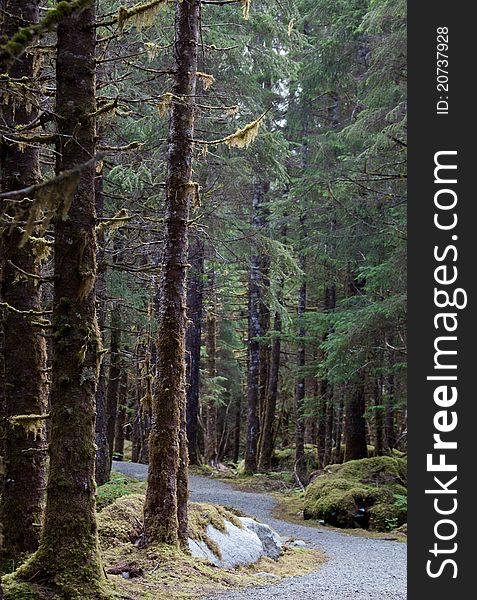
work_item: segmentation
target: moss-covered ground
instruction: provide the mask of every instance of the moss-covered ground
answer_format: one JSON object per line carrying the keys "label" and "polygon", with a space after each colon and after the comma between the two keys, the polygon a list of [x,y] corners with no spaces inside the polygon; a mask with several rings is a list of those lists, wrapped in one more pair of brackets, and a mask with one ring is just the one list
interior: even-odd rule
{"label": "moss-covered ground", "polygon": [[[325,559],[323,553],[299,548],[285,548],[278,562],[264,557],[254,565],[233,569],[220,569],[199,558],[195,558],[177,549],[165,546],[154,546],[142,547],[141,538],[143,530],[142,517],[145,484],[118,474],[113,474],[112,480],[98,489],[101,509],[98,513],[98,526],[102,558],[107,577],[108,597],[124,600],[179,600],[194,599],[240,587],[263,585],[275,583],[282,578],[318,571]],[[189,512],[189,535],[194,539],[210,542],[205,533],[206,527],[210,523],[220,530],[225,530],[225,519],[242,526],[235,514],[220,506],[192,503]],[[4,600],[59,600],[38,586],[20,583],[9,577],[4,578]],[[93,600],[96,596],[88,596],[81,600]],[[216,552],[218,548],[210,548]]]}
{"label": "moss-covered ground", "polygon": [[[407,464],[404,458],[382,456],[352,461],[339,465],[330,466],[309,485],[304,496],[304,519],[321,519],[330,525],[345,528],[352,528],[360,525],[364,528],[376,531],[391,531],[403,525],[407,518]],[[360,510],[363,511],[358,523],[356,516]]]}
{"label": "moss-covered ground", "polygon": [[[173,600],[197,598],[214,593],[240,587],[266,584],[277,580],[259,574],[267,573],[280,578],[317,571],[324,560],[323,553],[298,548],[286,549],[278,562],[263,557],[256,565],[234,569],[221,569],[211,565],[207,561],[192,557],[179,550],[164,546],[141,547],[142,520],[143,494],[127,494],[103,509],[98,515],[101,549],[108,577],[123,598],[135,599]],[[240,525],[236,517],[223,507],[191,503],[190,508],[189,536],[206,541],[205,529],[210,521],[218,530],[224,530],[224,518]],[[122,574],[128,573],[129,578],[125,579]]]}
{"label": "moss-covered ground", "polygon": [[[294,484],[292,471],[287,470],[270,472],[265,474],[246,475],[240,470],[240,465],[219,471],[206,466],[194,468],[196,474],[215,478],[231,483],[238,489],[244,491],[272,493],[277,502],[273,515],[278,518],[298,524],[335,530],[357,536],[407,541],[403,525],[407,519],[406,460],[401,452],[397,451],[391,457],[374,457],[327,467],[321,474],[316,474],[306,493],[298,490]],[[359,527],[353,518],[360,505],[365,505],[370,518],[367,528]],[[286,467],[294,449],[286,449],[275,452],[275,462],[279,462],[279,467]],[[308,453],[313,450],[309,446]]]}

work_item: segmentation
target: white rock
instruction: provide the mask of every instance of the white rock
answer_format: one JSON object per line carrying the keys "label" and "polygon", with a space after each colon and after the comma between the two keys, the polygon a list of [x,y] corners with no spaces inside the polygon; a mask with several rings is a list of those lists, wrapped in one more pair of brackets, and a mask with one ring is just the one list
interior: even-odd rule
{"label": "white rock", "polygon": [[292,542],[291,543],[290,545],[294,547],[301,547],[303,548],[307,546],[306,542],[305,542],[301,540],[296,540]]}
{"label": "white rock", "polygon": [[208,538],[219,547],[221,556],[216,556],[204,542],[190,539],[188,541],[189,550],[193,556],[204,558],[218,567],[227,568],[252,564],[256,562],[264,555],[275,559],[279,557],[282,546],[279,536],[268,526],[247,518],[241,518],[244,527],[240,528],[228,521],[224,521],[226,532],[222,532],[209,524],[205,532]]}
{"label": "white rock", "polygon": [[280,537],[270,526],[246,517],[240,517],[240,520],[244,526],[256,534],[262,543],[263,549],[266,556],[274,560],[278,559],[281,553],[282,547],[282,543]]}

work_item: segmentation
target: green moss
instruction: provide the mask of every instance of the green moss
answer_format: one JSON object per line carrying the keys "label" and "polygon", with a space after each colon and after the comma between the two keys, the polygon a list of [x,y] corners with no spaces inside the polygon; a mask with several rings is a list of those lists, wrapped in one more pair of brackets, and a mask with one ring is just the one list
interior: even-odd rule
{"label": "green moss", "polygon": [[41,597],[38,590],[28,584],[15,580],[11,575],[7,575],[2,579],[4,598],[6,600],[39,600]]}
{"label": "green moss", "polygon": [[97,498],[96,507],[99,512],[121,497],[133,494],[140,494],[145,492],[146,486],[146,482],[141,482],[135,479],[122,474],[113,472],[109,481],[97,488]]}
{"label": "green moss", "polygon": [[[141,569],[143,575],[127,580],[118,575],[108,574],[108,580],[118,592],[120,597],[136,600],[148,598],[156,600],[181,600],[204,597],[235,588],[247,586],[263,586],[272,583],[257,574],[265,572],[275,574],[279,578],[305,574],[319,569],[324,561],[323,553],[301,549],[286,549],[277,562],[265,557],[253,565],[236,569],[219,569],[201,558],[195,558],[176,547],[160,544],[144,545],[136,543],[142,534],[142,523],[144,495],[128,495],[120,498],[102,510],[98,517],[98,526],[103,560],[107,571],[113,567],[130,563]],[[191,503],[189,507],[189,535],[199,540],[210,522],[221,531],[225,528],[224,519],[242,525],[225,507]]]}
{"label": "green moss", "polygon": [[355,516],[359,508],[366,509],[367,520],[365,524],[374,530],[383,531],[394,529],[406,521],[407,512],[405,504],[396,502],[397,497],[407,496],[406,460],[401,458],[381,457],[373,457],[331,466],[309,486],[305,494],[304,509],[304,518],[322,519],[328,524],[340,527],[351,528],[356,526]]}
{"label": "green moss", "polygon": [[[295,461],[295,447],[290,447],[288,448],[275,450],[272,460],[272,466],[275,470],[288,471],[293,472]],[[305,458],[307,465],[307,471],[312,471],[318,468],[316,446],[309,444],[305,444]]]}

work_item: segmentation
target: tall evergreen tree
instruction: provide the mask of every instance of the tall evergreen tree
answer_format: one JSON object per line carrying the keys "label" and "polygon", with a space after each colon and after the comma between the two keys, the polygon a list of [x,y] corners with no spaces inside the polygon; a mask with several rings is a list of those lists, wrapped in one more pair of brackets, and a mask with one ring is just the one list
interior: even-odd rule
{"label": "tall evergreen tree", "polygon": [[95,508],[96,487],[94,477],[95,455],[95,395],[101,351],[101,342],[96,320],[94,290],[96,270],[95,199],[95,170],[96,138],[95,115],[95,1],[90,1],[83,10],[66,15],[58,25],[56,72],[56,107],[58,132],[56,169],[58,174],[66,170],[81,168],[69,207],[67,190],[59,190],[56,199],[59,205],[55,223],[55,276],[52,324],[52,343],[51,428],[49,448],[49,467],[44,524],[39,549],[15,574],[15,580],[40,585],[61,599],[84,598],[106,598],[104,574],[99,553]]}

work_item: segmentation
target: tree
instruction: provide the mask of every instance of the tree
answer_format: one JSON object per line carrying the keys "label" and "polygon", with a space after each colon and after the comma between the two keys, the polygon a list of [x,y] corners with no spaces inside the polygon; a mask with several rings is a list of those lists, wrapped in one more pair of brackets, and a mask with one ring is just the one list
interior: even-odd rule
{"label": "tree", "polygon": [[[260,427],[259,414],[260,368],[260,345],[261,327],[260,320],[261,286],[260,288],[262,259],[257,245],[255,245],[250,265],[248,294],[249,298],[248,309],[248,367],[247,390],[247,439],[245,457],[245,471],[251,473],[257,472],[258,450],[258,440]],[[263,225],[263,204],[265,191],[262,184],[256,181],[253,186],[252,211],[252,226],[257,232]]]}
{"label": "tree", "polygon": [[58,597],[66,599],[80,598],[87,599],[106,598],[104,575],[99,554],[95,509],[95,394],[102,346],[96,320],[94,291],[96,272],[95,200],[95,146],[96,138],[95,115],[95,2],[91,1],[83,10],[66,15],[58,25],[56,72],[56,105],[58,134],[57,143],[57,173],[82,166],[71,190],[58,189],[56,199],[59,205],[55,223],[55,273],[52,323],[51,428],[49,451],[49,466],[44,523],[39,550],[14,574],[17,582],[38,583]]}
{"label": "tree", "polygon": [[186,336],[187,386],[187,427],[188,449],[190,463],[195,465],[199,464],[199,442],[198,438],[199,418],[200,363],[201,338],[202,326],[204,271],[204,245],[199,233],[192,237],[189,252],[189,261],[190,265],[187,288],[187,313],[189,320]]}
{"label": "tree", "polygon": [[[48,241],[38,236],[25,241],[22,227],[14,221],[14,217],[27,210],[28,201],[9,202],[2,200],[3,213],[10,216],[11,222],[2,227],[0,245],[0,301],[2,336],[4,403],[0,408],[3,421],[4,451],[4,474],[0,505],[0,519],[3,523],[3,544],[1,559],[16,562],[23,556],[36,550],[39,542],[45,482],[45,435],[44,420],[46,416],[47,387],[46,374],[46,346],[41,327],[41,311],[40,301],[41,261],[49,251]],[[6,137],[0,143],[1,190],[5,192],[24,188],[40,182],[39,154],[34,145],[22,146]],[[20,28],[38,23],[39,17],[38,3],[27,0],[14,1],[5,0],[1,3],[2,17],[2,35],[8,39]],[[26,126],[38,117],[37,95],[32,96],[29,103],[18,102],[14,94],[9,93],[9,104],[2,108],[2,122],[12,130]],[[9,78],[30,80],[36,75],[33,55],[23,53],[11,67]]]}
{"label": "tree", "polygon": [[[175,545],[178,541],[178,495],[186,499],[185,477],[180,478],[181,485],[178,489],[178,479],[180,456],[180,443],[181,415],[186,409],[185,382],[185,360],[186,304],[185,289],[188,241],[188,223],[191,204],[197,187],[192,180],[192,156],[194,133],[194,111],[199,31],[199,18],[200,0],[176,1],[173,97],[182,101],[173,101],[170,119],[168,146],[166,190],[166,209],[163,256],[160,289],[160,309],[157,328],[159,377],[153,401],[153,418],[149,446],[149,478],[144,512],[145,522],[145,533],[147,540]],[[181,459],[182,469],[186,469],[186,461]]]}

